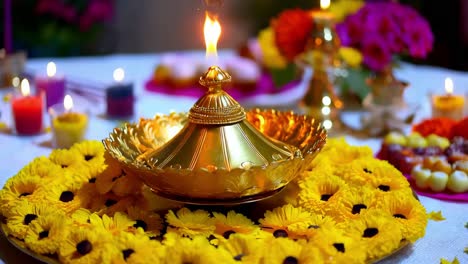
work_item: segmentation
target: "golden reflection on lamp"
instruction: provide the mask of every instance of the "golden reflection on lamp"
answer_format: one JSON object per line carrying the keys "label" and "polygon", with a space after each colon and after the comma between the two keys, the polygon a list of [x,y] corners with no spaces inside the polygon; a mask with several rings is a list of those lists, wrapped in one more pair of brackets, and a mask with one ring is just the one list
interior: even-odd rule
{"label": "golden reflection on lamp", "polygon": [[455,120],[459,120],[463,118],[464,114],[465,102],[465,98],[461,95],[454,95],[454,86],[453,82],[451,78],[445,78],[445,89],[446,93],[442,95],[433,95],[431,99],[432,105],[432,117],[445,117],[450,118]]}

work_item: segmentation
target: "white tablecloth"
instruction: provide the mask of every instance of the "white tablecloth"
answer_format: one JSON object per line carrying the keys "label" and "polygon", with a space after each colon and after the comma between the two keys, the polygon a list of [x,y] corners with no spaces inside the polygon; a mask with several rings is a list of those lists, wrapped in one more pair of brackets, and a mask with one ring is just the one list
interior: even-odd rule
{"label": "white tablecloth", "polygon": [[[112,83],[112,71],[118,67],[123,67],[126,72],[126,79],[134,82],[137,96],[136,117],[152,117],[155,113],[186,112],[195,103],[196,98],[177,97],[151,93],[144,90],[144,83],[151,75],[160,57],[157,53],[144,55],[117,55],[98,57],[87,57],[60,59],[53,59],[57,65],[58,71],[75,80],[86,80],[96,83]],[[386,260],[382,263],[439,263],[440,258],[452,259],[456,257],[463,263],[468,263],[468,254],[463,253],[464,247],[468,247],[468,229],[463,227],[468,221],[468,204],[442,201],[424,197],[419,198],[428,211],[441,211],[447,220],[440,222],[429,221],[425,237]],[[449,77],[453,79],[455,86],[455,92],[468,94],[468,74],[439,68],[404,64],[395,72],[398,78],[409,81],[412,86],[405,91],[405,99],[410,104],[421,106],[417,121],[429,116],[430,109],[428,96],[430,92],[443,93],[444,78]],[[52,149],[42,146],[50,139],[51,135],[47,134],[36,136],[20,136],[4,134],[0,134],[0,186],[34,158],[41,155],[48,155]],[[104,119],[98,116],[104,109],[104,105],[89,104],[83,103],[91,113],[87,138],[100,140],[106,137],[113,128],[117,126],[118,122]],[[305,87],[301,86],[292,92],[274,97],[258,98],[244,102],[250,106],[256,101],[261,105],[265,104],[280,105],[292,102],[303,93]],[[11,252],[5,241],[0,242],[0,263],[24,262],[26,260]],[[372,138],[364,140],[346,136],[349,143],[356,145],[369,145],[375,152],[380,148],[381,140],[376,138]],[[28,61],[26,69],[38,72],[45,72],[46,63],[52,59],[33,59]],[[9,106],[3,103],[1,121],[10,123]],[[345,116],[349,123],[358,122],[358,116],[352,114]],[[221,56],[229,56],[230,52],[224,52]],[[75,98],[78,104],[81,98]],[[3,90],[2,96],[8,91]]]}

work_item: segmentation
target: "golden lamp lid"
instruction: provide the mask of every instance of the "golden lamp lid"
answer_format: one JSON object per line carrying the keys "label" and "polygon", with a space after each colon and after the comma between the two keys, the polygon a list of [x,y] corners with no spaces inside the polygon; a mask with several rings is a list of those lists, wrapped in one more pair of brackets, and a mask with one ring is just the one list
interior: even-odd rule
{"label": "golden lamp lid", "polygon": [[296,158],[302,158],[302,152],[296,147],[265,136],[246,120],[246,113],[239,103],[223,90],[223,85],[231,81],[231,76],[220,68],[212,65],[204,75],[200,77],[199,83],[208,88],[206,94],[199,99],[190,110],[188,116],[188,123],[170,140],[159,148],[142,154],[138,159],[143,161],[151,167],[158,169],[164,169],[171,168],[191,171],[199,169],[210,172],[218,170],[229,171],[236,169],[243,169],[247,170],[255,166],[267,166],[272,163],[276,163]]}

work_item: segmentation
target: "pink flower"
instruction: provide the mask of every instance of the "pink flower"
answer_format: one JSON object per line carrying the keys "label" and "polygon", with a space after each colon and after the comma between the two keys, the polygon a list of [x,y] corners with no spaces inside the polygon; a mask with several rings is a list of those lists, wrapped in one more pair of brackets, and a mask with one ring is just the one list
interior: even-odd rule
{"label": "pink flower", "polygon": [[403,37],[404,41],[408,47],[408,51],[411,56],[418,58],[425,58],[429,52],[432,48],[433,44],[433,36],[426,21],[420,20],[409,25]]}
{"label": "pink flower", "polygon": [[364,64],[372,70],[376,71],[380,71],[384,69],[391,61],[391,54],[390,49],[384,39],[379,37],[375,35],[369,35],[363,39],[362,46],[362,51],[364,59],[363,60]]}

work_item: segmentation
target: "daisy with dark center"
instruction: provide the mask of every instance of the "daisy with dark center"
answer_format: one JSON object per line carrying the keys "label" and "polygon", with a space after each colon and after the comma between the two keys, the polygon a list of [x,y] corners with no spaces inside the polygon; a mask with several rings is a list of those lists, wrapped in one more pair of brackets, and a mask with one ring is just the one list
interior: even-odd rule
{"label": "daisy with dark center", "polygon": [[91,224],[90,217],[92,213],[88,210],[83,208],[81,208],[75,211],[70,215],[70,219],[74,222],[74,224],[78,226],[82,226],[89,227]]}
{"label": "daisy with dark center", "polygon": [[60,183],[54,184],[49,186],[49,188],[45,188],[38,192],[38,196],[42,197],[43,201],[54,205],[54,207],[59,208],[65,212],[69,213],[73,212],[79,208],[85,207],[89,201],[90,197],[84,196],[77,196],[82,184],[80,183],[72,182],[60,181]]}
{"label": "daisy with dark center", "polygon": [[349,234],[354,237],[361,237],[360,241],[363,242],[364,248],[366,249],[367,259],[372,260],[378,259],[392,252],[400,246],[400,242],[403,238],[397,221],[380,209],[371,209],[363,213],[359,219],[352,220],[348,221],[346,230],[349,230]]}
{"label": "daisy with dark center", "polygon": [[[371,148],[366,146],[360,147],[349,145],[343,137],[338,139],[328,139],[326,144],[324,148],[317,156],[313,162],[319,162],[320,158],[324,157],[328,158],[329,162],[334,165],[343,165],[352,162],[357,159],[364,158],[373,158],[373,152]],[[319,160],[316,159],[319,158]]]}
{"label": "daisy with dark center", "polygon": [[308,221],[295,224],[291,224],[288,228],[288,230],[297,236],[302,238],[309,239],[313,238],[318,231],[323,229],[327,229],[336,226],[337,224],[333,218],[329,216],[325,216],[318,214],[312,214]]}
{"label": "daisy with dark center", "polygon": [[192,237],[197,236],[202,236],[207,237],[212,234],[213,234],[216,228],[215,223],[215,219],[211,217],[209,213],[203,210],[190,211],[188,208],[181,208],[175,213],[171,210],[166,214],[165,218],[168,225],[167,232],[174,232],[182,236]]}
{"label": "daisy with dark center", "polygon": [[227,239],[229,238],[231,234],[239,233],[244,234],[250,234],[254,232],[259,230],[258,226],[257,226],[249,219],[243,215],[230,210],[226,215],[219,213],[213,212],[213,216],[215,220],[215,224],[216,228],[215,233],[222,236]]}
{"label": "daisy with dark center", "polygon": [[112,187],[112,192],[117,195],[119,196],[123,196],[132,195],[140,193],[143,183],[138,176],[133,173],[122,170],[122,174],[113,182]]}
{"label": "daisy with dark center", "polygon": [[2,205],[0,208],[0,214],[7,215],[12,206],[16,203],[17,200],[25,200],[33,202],[34,201],[40,201],[41,199],[37,194],[38,190],[45,188],[42,184],[41,178],[35,176],[31,176],[21,175],[9,179],[2,190],[0,190],[0,204]]}
{"label": "daisy with dark center", "polygon": [[294,207],[288,204],[281,207],[277,207],[271,211],[266,211],[263,218],[259,220],[260,225],[263,230],[272,233],[274,237],[283,237],[298,238],[298,234],[290,230],[290,226],[304,224],[302,225],[307,225],[311,222],[312,214],[304,209],[300,207]]}
{"label": "daisy with dark center", "polygon": [[111,263],[111,260],[116,258],[116,256],[121,254],[113,244],[112,241],[112,236],[101,228],[71,227],[67,235],[63,239],[58,251],[59,262],[66,263]]}
{"label": "daisy with dark center", "polygon": [[366,251],[363,245],[360,241],[360,237],[354,237],[344,233],[346,232],[343,229],[332,226],[328,226],[317,230],[316,235],[311,239],[309,243],[316,245],[326,256],[327,262],[332,263],[365,263],[366,257]]}
{"label": "daisy with dark center", "polygon": [[207,239],[201,236],[197,236],[192,239],[186,238],[178,238],[175,244],[166,247],[166,251],[165,255],[170,256],[163,259],[161,263],[171,264],[178,263],[206,264],[231,263],[235,263],[235,262],[227,251],[215,248],[209,243]]}
{"label": "daisy with dark center", "polygon": [[135,223],[132,227],[138,228],[145,232],[148,237],[156,237],[160,235],[163,227],[163,221],[159,214],[149,211],[143,210],[138,207],[132,206],[127,208],[127,212],[130,219],[134,219]]}
{"label": "daisy with dark center", "polygon": [[93,212],[98,212],[100,215],[105,214],[112,216],[117,212],[121,212],[125,211],[127,207],[134,206],[136,198],[132,196],[124,197],[120,197],[110,192],[106,194],[102,195],[98,195],[92,199],[87,209]]}
{"label": "daisy with dark center", "polygon": [[298,195],[299,205],[303,207],[312,212],[320,214],[324,214],[336,205],[337,201],[343,191],[347,186],[345,182],[337,176],[331,175],[324,175],[317,171],[312,171],[313,177],[312,176],[299,184],[301,190]]}
{"label": "daisy with dark center", "polygon": [[259,263],[262,256],[261,254],[263,245],[262,240],[256,239],[249,235],[238,234],[234,234],[229,237],[229,239],[221,240],[219,244],[219,249],[227,251],[231,255],[233,260],[240,262],[247,263]]}
{"label": "daisy with dark center", "polygon": [[44,215],[36,220],[31,222],[29,226],[30,227],[24,239],[26,246],[35,252],[41,254],[47,254],[52,255],[57,253],[58,249],[63,237],[65,237],[69,229],[67,227],[70,223],[69,219],[63,214],[56,213],[58,214],[52,214]]}
{"label": "daisy with dark center", "polygon": [[393,217],[400,227],[402,234],[403,238],[408,240],[414,242],[418,239],[424,236],[427,224],[427,220],[426,211],[419,201],[418,201],[412,196],[401,196],[396,194],[392,194],[394,195],[384,197],[382,204],[381,202],[378,207],[383,209],[389,216]]}
{"label": "daisy with dark center", "polygon": [[314,263],[324,263],[323,255],[318,248],[313,245],[308,245],[307,247],[305,243],[296,242],[290,239],[284,238],[280,238],[276,239],[271,239],[264,241],[262,253],[263,253],[263,261],[260,263],[285,264],[289,264]]}
{"label": "daisy with dark center", "polygon": [[151,240],[146,236],[142,234],[134,234],[125,232],[121,232],[113,238],[113,243],[117,249],[122,254],[117,254],[111,263],[156,263],[156,264],[161,262],[161,259],[164,259],[165,255],[164,256],[165,251],[163,246],[158,242],[154,240]]}
{"label": "daisy with dark center", "polygon": [[105,163],[104,156],[105,150],[103,145],[100,141],[92,140],[84,141],[74,144],[69,150],[75,150],[79,153],[79,157],[83,160],[85,165],[90,169],[91,175],[95,176],[99,174],[103,171],[105,167]]}
{"label": "daisy with dark center", "polygon": [[339,222],[343,222],[352,219],[357,219],[361,213],[368,209],[375,208],[378,200],[376,197],[376,193],[377,191],[372,188],[368,187],[357,187],[356,186],[345,189],[342,196],[340,196],[340,200],[337,204],[329,213],[335,220]]}
{"label": "daisy with dark center", "polygon": [[127,214],[119,212],[116,212],[112,217],[104,214],[105,215],[100,216],[94,213],[89,216],[89,220],[91,225],[97,228],[102,229],[106,231],[110,234],[115,235],[123,231],[128,231],[132,229],[137,222],[129,218]]}
{"label": "daisy with dark center", "polygon": [[54,149],[49,156],[49,158],[51,162],[61,167],[63,171],[64,170],[67,170],[82,171],[87,169],[84,165],[79,152],[75,150],[67,149]]}
{"label": "daisy with dark center", "polygon": [[54,215],[58,213],[58,210],[52,207],[46,203],[40,203],[38,202],[32,203],[25,200],[17,200],[17,201],[11,211],[6,215],[6,223],[5,229],[6,233],[15,237],[19,239],[24,239],[27,233],[30,228],[29,226],[33,221],[37,221],[37,219],[47,215]]}

